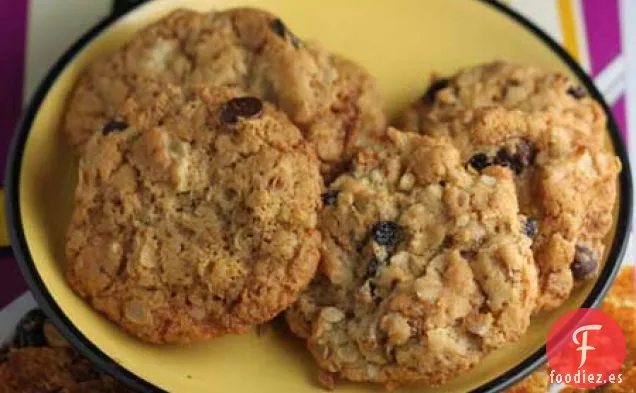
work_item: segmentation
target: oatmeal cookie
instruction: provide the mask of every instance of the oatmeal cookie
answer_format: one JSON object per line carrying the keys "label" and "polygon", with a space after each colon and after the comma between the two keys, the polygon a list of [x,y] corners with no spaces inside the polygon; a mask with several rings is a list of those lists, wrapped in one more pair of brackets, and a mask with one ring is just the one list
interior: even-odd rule
{"label": "oatmeal cookie", "polygon": [[523,221],[519,214],[512,173],[508,168],[492,166],[479,174],[465,170],[458,150],[445,138],[434,138],[390,129],[385,144],[358,153],[350,171],[338,178],[323,195],[324,208],[319,216],[319,227],[323,236],[321,264],[317,276],[286,315],[292,331],[307,339],[308,346],[322,371],[321,381],[328,386],[337,378],[382,383],[389,387],[419,381],[433,385],[441,384],[473,366],[487,353],[525,334],[537,297],[537,274],[530,248],[531,241],[523,230]]}
{"label": "oatmeal cookie", "polygon": [[117,384],[113,379],[94,370],[89,362],[76,353],[62,337],[39,309],[35,309],[26,314],[19,323],[8,347],[3,350],[0,356],[0,393],[36,393],[49,392],[72,393],[126,393],[130,391]]}
{"label": "oatmeal cookie", "polygon": [[432,125],[451,120],[457,117],[463,110],[497,106],[509,109],[517,109],[528,113],[545,112],[576,118],[587,123],[599,133],[605,132],[606,117],[600,104],[591,98],[583,88],[560,72],[547,72],[532,66],[501,62],[493,62],[461,70],[455,75],[449,78],[439,78],[433,79],[427,90],[397,121],[397,126],[412,131],[425,129]]}
{"label": "oatmeal cookie", "polygon": [[286,115],[258,98],[242,95],[229,88],[198,88],[192,91],[168,86],[151,104],[130,100],[121,113],[107,123],[102,132],[94,135],[88,143],[80,164],[74,211],[68,232],[66,252],[68,262],[67,277],[72,288],[95,308],[137,337],[155,343],[186,342],[207,339],[223,334],[244,332],[272,318],[292,303],[314,275],[319,256],[320,235],[315,228],[317,211],[320,205],[321,183],[317,159],[297,128],[290,123]]}
{"label": "oatmeal cookie", "polygon": [[514,172],[521,213],[528,217],[525,226],[528,235],[534,239],[533,250],[540,272],[540,297],[537,311],[555,309],[569,296],[575,284],[595,277],[604,252],[604,240],[613,225],[613,210],[617,194],[617,177],[621,167],[620,160],[605,147],[604,135],[587,121],[567,114],[556,115],[548,112],[529,113],[518,110],[507,110],[501,107],[460,110],[455,119],[442,123],[430,124],[428,128],[419,130],[424,134],[450,137],[461,152],[461,159],[470,171],[479,172],[493,166],[506,166]]}
{"label": "oatmeal cookie", "polygon": [[128,97],[133,96],[140,100],[151,99],[167,82],[183,86],[200,83],[210,86],[228,86],[241,89],[243,93],[272,102],[285,112],[315,147],[324,173],[335,172],[350,155],[359,139],[380,133],[386,128],[382,101],[374,80],[363,68],[349,60],[329,53],[315,44],[302,41],[291,32],[281,20],[268,12],[246,8],[238,8],[220,12],[201,13],[185,10],[176,11],[139,33],[121,49],[92,63],[79,80],[68,105],[63,132],[71,146],[79,153],[89,138],[104,126],[115,114]]}

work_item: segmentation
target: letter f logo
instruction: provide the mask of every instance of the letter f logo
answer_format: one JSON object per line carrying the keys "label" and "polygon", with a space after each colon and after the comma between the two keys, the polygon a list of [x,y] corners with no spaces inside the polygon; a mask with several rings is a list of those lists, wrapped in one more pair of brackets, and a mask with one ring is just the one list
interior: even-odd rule
{"label": "letter f logo", "polygon": [[[588,341],[588,330],[601,330],[603,325],[584,325],[575,330],[572,335],[572,339],[575,344],[580,345],[576,350],[581,352],[581,361],[579,367],[579,369],[585,364],[586,360],[587,350],[594,350],[597,348],[587,345]],[[580,343],[576,335],[582,331],[582,340]]]}

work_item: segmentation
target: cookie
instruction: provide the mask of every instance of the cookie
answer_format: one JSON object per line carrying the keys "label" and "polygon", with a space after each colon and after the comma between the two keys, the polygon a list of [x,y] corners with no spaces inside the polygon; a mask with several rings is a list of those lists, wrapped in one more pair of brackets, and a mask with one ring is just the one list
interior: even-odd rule
{"label": "cookie", "polygon": [[550,386],[548,372],[548,367],[544,366],[539,369],[531,374],[520,382],[505,390],[504,393],[548,393],[549,388]]}
{"label": "cookie", "polygon": [[528,113],[545,112],[580,119],[602,133],[606,126],[606,117],[600,104],[590,97],[586,90],[560,72],[547,72],[533,66],[501,62],[492,62],[461,70],[451,78],[435,78],[421,97],[413,103],[412,107],[399,117],[396,126],[413,131],[425,129],[432,125],[452,120],[458,116],[463,110],[497,106],[509,109],[517,109]]}
{"label": "cookie", "polygon": [[128,97],[133,96],[140,100],[149,99],[168,82],[182,86],[201,83],[210,86],[228,86],[240,89],[244,94],[270,101],[284,111],[314,145],[324,173],[336,171],[350,155],[358,140],[381,132],[386,128],[382,101],[374,80],[363,68],[349,60],[329,53],[315,44],[302,41],[291,32],[281,19],[267,12],[248,8],[241,8],[218,12],[201,13],[185,10],[176,11],[140,32],[121,49],[92,63],[79,80],[68,105],[63,132],[71,146],[79,152],[91,136],[100,130],[115,114]]}
{"label": "cookie", "polygon": [[528,231],[536,235],[533,248],[540,271],[541,293],[537,311],[554,309],[563,303],[577,283],[594,278],[604,251],[604,239],[611,229],[616,192],[617,175],[620,170],[620,161],[605,147],[606,139],[606,118],[601,105],[590,97],[585,90],[562,74],[545,72],[535,67],[496,62],[462,70],[451,78],[434,80],[423,96],[398,118],[397,123],[406,129],[433,135],[450,135],[459,146],[464,160],[477,171],[491,165],[507,165],[515,171],[521,211],[529,218]]}
{"label": "cookie", "polygon": [[117,384],[113,379],[96,371],[86,359],[82,357],[67,343],[39,309],[34,309],[25,315],[19,323],[11,340],[10,345],[3,350],[0,359],[0,393],[33,393],[52,392],[75,393],[126,393],[130,391]]}
{"label": "cookie", "polygon": [[40,348],[26,348],[11,350],[6,361],[0,364],[0,393],[31,393],[54,392],[83,393],[95,393],[102,392],[106,393],[129,392],[109,377],[99,375],[87,360],[81,357],[70,348],[38,347]]}
{"label": "cookie", "polygon": [[292,303],[314,274],[319,257],[320,236],[315,228],[322,181],[318,169],[319,163],[298,129],[290,123],[286,115],[256,97],[245,96],[229,88],[199,88],[194,90],[166,87],[151,104],[130,100],[122,112],[88,142],[80,164],[74,211],[68,231],[66,253],[68,262],[67,277],[71,287],[94,307],[133,335],[154,343],[188,342],[207,339],[224,334],[244,332],[272,318]]}
{"label": "cookie", "polygon": [[630,265],[622,268],[602,304],[600,309],[606,313],[618,323],[622,330],[626,341],[627,349],[625,364],[629,365],[636,366],[636,287],[634,281],[636,279],[634,267]]}
{"label": "cookie", "polygon": [[577,284],[596,277],[604,252],[604,240],[613,225],[613,211],[617,194],[617,177],[621,167],[620,160],[605,147],[605,134],[585,120],[565,113],[536,112],[530,113],[519,110],[507,110],[499,107],[460,110],[454,120],[433,124],[419,131],[425,134],[450,137],[461,152],[461,160],[471,171],[480,172],[491,166],[504,166],[513,170],[521,213],[528,217],[526,228],[529,235],[534,239],[533,250],[540,272],[540,297],[537,311],[554,309],[563,303]]}
{"label": "cookie", "polygon": [[334,181],[323,195],[325,207],[319,215],[319,228],[323,236],[321,265],[315,279],[285,315],[293,332],[307,339],[308,347],[322,370],[321,381],[329,387],[338,378],[379,383],[392,387],[413,382],[439,385],[473,366],[487,353],[525,334],[537,297],[537,274],[530,249],[531,239],[523,232],[523,222],[519,215],[512,173],[507,167],[488,167],[480,174],[466,171],[458,150],[446,138],[434,138],[390,129],[385,144],[360,152],[352,164],[354,168]]}

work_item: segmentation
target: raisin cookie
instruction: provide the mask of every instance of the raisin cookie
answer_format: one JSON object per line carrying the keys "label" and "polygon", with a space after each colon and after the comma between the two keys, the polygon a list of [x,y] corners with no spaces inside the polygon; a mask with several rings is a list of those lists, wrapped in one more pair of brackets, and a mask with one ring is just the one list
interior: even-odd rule
{"label": "raisin cookie", "polygon": [[36,393],[49,392],[72,393],[126,393],[130,391],[116,383],[113,379],[94,370],[89,362],[78,354],[62,337],[39,309],[35,309],[26,314],[19,323],[10,344],[0,352],[0,393]]}
{"label": "raisin cookie", "polygon": [[116,122],[108,123],[103,133],[95,134],[88,143],[80,164],[74,211],[68,232],[66,252],[68,261],[67,276],[72,288],[93,306],[132,334],[144,340],[159,343],[197,341],[228,333],[243,332],[272,318],[292,303],[313,276],[319,259],[320,234],[315,229],[322,182],[314,152],[284,113],[255,97],[243,96],[228,88],[200,88],[190,91],[168,86],[150,106],[130,100]]}
{"label": "raisin cookie", "polygon": [[149,99],[166,83],[185,85],[202,83],[208,86],[229,86],[241,89],[246,94],[270,101],[284,111],[314,145],[324,173],[336,170],[349,155],[359,139],[382,132],[386,128],[382,102],[374,79],[360,66],[348,60],[329,53],[314,44],[303,42],[294,35],[279,18],[267,12],[248,8],[240,8],[219,12],[199,13],[194,11],[178,10],[139,33],[123,48],[91,64],[80,79],[70,100],[63,132],[74,149],[79,152],[89,138],[111,120],[126,98]]}
{"label": "raisin cookie", "polygon": [[613,210],[617,194],[617,177],[621,167],[619,159],[605,147],[604,135],[585,120],[563,113],[559,115],[546,112],[529,113],[518,110],[509,110],[499,107],[460,111],[455,119],[429,126],[421,131],[425,134],[450,137],[461,153],[461,159],[471,171],[479,172],[491,166],[504,166],[513,170],[521,212],[528,217],[525,227],[529,236],[534,238],[533,250],[540,272],[540,297],[537,311],[557,308],[569,296],[575,284],[595,277],[604,252],[604,240],[613,225]]}
{"label": "raisin cookie", "polygon": [[588,96],[586,91],[562,73],[555,72],[551,73],[532,66],[514,64],[503,62],[493,62],[462,70],[452,77],[434,79],[420,99],[413,103],[412,107],[400,116],[396,124],[403,129],[415,131],[425,129],[432,125],[456,118],[462,110],[498,106],[508,109],[518,109],[528,113],[547,112],[576,118],[586,122],[600,133],[604,132],[606,124],[606,116],[600,104]]}
{"label": "raisin cookie", "polygon": [[441,384],[473,366],[488,352],[517,339],[526,331],[537,297],[537,274],[530,247],[531,240],[525,235],[519,214],[512,173],[509,168],[491,167],[478,174],[466,171],[459,153],[447,139],[424,136],[389,129],[386,144],[358,153],[350,172],[339,177],[322,196],[325,206],[319,217],[319,227],[323,236],[321,265],[317,277],[285,315],[293,332],[307,339],[309,348],[322,370],[321,382],[332,385],[335,378],[382,383],[389,387],[419,381],[434,385]]}

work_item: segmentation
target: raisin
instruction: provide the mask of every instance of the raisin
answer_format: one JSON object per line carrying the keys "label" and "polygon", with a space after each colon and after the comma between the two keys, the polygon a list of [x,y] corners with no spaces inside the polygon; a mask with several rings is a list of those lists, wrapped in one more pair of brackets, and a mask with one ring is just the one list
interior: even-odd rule
{"label": "raisin", "polygon": [[586,96],[587,93],[586,93],[585,89],[580,86],[573,86],[568,88],[566,92],[571,96],[576,99],[580,99]]}
{"label": "raisin", "polygon": [[520,174],[524,169],[532,164],[536,155],[535,147],[527,141],[521,139],[517,145],[514,152],[508,147],[503,147],[498,151],[494,160],[494,164],[497,165],[508,167],[513,170],[516,174]]}
{"label": "raisin", "polygon": [[367,266],[365,278],[366,279],[372,278],[376,276],[378,271],[380,267],[380,262],[377,258],[373,257],[369,262]]}
{"label": "raisin", "polygon": [[439,91],[444,89],[448,87],[450,83],[449,79],[444,78],[438,79],[432,82],[422,97],[423,101],[428,104],[434,104],[436,96]]}
{"label": "raisin", "polygon": [[535,219],[530,217],[525,221],[524,226],[524,231],[526,235],[530,238],[534,238],[538,233],[539,227],[538,221]]}
{"label": "raisin", "polygon": [[571,265],[571,269],[573,276],[576,280],[583,280],[588,278],[595,273],[598,266],[598,261],[593,251],[588,247],[584,245],[578,245],[577,243],[575,250],[574,260]]}
{"label": "raisin", "polygon": [[461,257],[465,259],[470,262],[474,260],[478,255],[478,253],[476,251],[472,250],[461,250],[460,253]]}
{"label": "raisin", "polygon": [[41,347],[47,345],[47,341],[43,330],[43,326],[46,318],[43,312],[39,309],[33,309],[26,314],[19,322],[16,328],[15,335],[13,339],[12,346],[16,348],[33,347]]}
{"label": "raisin", "polygon": [[453,237],[450,235],[446,235],[442,241],[440,248],[451,248],[454,242]]}
{"label": "raisin", "polygon": [[375,305],[378,306],[380,305],[382,301],[382,297],[378,290],[377,286],[371,281],[369,281],[369,288],[371,296]]}
{"label": "raisin", "polygon": [[257,118],[261,116],[263,108],[263,103],[259,98],[247,96],[248,97],[241,97],[232,99],[225,103],[222,109],[221,118],[224,123],[229,124],[236,123],[241,118],[249,119],[252,118]]}
{"label": "raisin", "polygon": [[516,148],[516,155],[518,163],[523,167],[527,167],[533,164],[536,154],[536,150],[534,146],[529,142],[525,140],[521,140],[518,144]]}
{"label": "raisin", "polygon": [[336,203],[338,196],[340,192],[339,190],[329,190],[321,195],[321,198],[325,206],[332,205]]}
{"label": "raisin", "polygon": [[108,122],[103,126],[102,131],[103,135],[107,135],[116,131],[122,131],[128,128],[129,126],[127,122],[120,120],[112,120]]}
{"label": "raisin", "polygon": [[400,228],[398,224],[394,222],[390,221],[379,221],[374,224],[372,230],[372,234],[373,238],[379,245],[390,246],[394,246],[399,242],[400,238]]}
{"label": "raisin", "polygon": [[361,253],[366,245],[368,241],[368,238],[360,242],[356,247],[356,251],[359,253]]}
{"label": "raisin", "polygon": [[511,169],[517,174],[521,173],[522,169],[521,165],[517,161],[515,156],[506,148],[503,148],[498,151],[494,160],[495,165],[503,166],[507,167]]}
{"label": "raisin", "polygon": [[276,34],[283,39],[289,38],[292,45],[297,49],[301,47],[302,41],[289,30],[282,20],[277,18],[271,22],[270,26],[274,32]]}
{"label": "raisin", "polygon": [[491,165],[491,163],[489,157],[484,153],[477,153],[468,161],[469,165],[473,167],[475,170],[480,171],[485,168]]}
{"label": "raisin", "polygon": [[277,18],[271,22],[270,26],[272,29],[279,37],[284,38],[286,37],[287,28],[286,27],[282,20]]}

